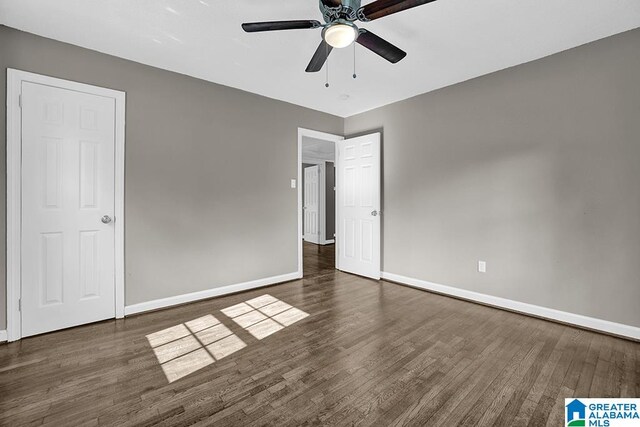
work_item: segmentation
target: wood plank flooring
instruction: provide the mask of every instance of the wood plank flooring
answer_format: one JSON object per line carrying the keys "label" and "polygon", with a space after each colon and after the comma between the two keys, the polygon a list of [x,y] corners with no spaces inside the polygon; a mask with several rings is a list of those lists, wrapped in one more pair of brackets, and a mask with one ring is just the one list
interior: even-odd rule
{"label": "wood plank flooring", "polygon": [[[289,426],[306,425],[519,426],[562,425],[564,397],[640,397],[640,344],[384,282],[377,282],[333,270],[333,247],[305,244],[305,279],[119,320],[102,322],[0,345],[0,425],[98,425],[125,426],[142,425]],[[308,314],[290,326],[275,325],[280,329],[260,340],[221,310],[235,315],[249,309],[242,302],[267,294]],[[169,382],[160,361],[176,356],[170,351],[160,352],[157,347],[168,339],[193,339],[182,325],[186,325],[197,337],[195,348],[210,361],[194,372]],[[215,334],[233,339],[217,349],[215,360],[201,347],[215,340]],[[219,322],[201,334],[198,330],[214,317]],[[232,352],[221,358],[219,351]]]}
{"label": "wood plank flooring", "polygon": [[335,245],[317,245],[303,241],[303,263],[304,277],[310,279],[328,274],[332,274],[335,270]]}

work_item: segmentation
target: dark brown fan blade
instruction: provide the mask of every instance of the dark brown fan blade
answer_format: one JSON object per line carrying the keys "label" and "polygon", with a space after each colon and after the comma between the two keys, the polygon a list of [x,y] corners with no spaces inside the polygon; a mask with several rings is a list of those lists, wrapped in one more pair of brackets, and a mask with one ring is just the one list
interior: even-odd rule
{"label": "dark brown fan blade", "polygon": [[405,10],[432,2],[437,0],[378,0],[361,7],[362,13],[368,20],[374,20],[383,17]]}
{"label": "dark brown fan blade", "polygon": [[339,0],[322,0],[322,2],[325,6],[330,7],[337,7],[341,5],[343,1]]}
{"label": "dark brown fan blade", "polygon": [[274,31],[281,30],[304,29],[318,28],[322,25],[320,22],[313,20],[294,20],[292,21],[279,21],[265,22],[247,23],[243,23],[242,27],[245,32],[253,32]]}
{"label": "dark brown fan blade", "polygon": [[407,54],[402,50],[376,35],[364,29],[359,29],[359,35],[356,41],[360,44],[392,63],[396,63],[403,59]]}
{"label": "dark brown fan blade", "polygon": [[321,70],[329,55],[333,48],[333,47],[329,45],[323,40],[322,40],[305,71],[308,72],[317,72]]}

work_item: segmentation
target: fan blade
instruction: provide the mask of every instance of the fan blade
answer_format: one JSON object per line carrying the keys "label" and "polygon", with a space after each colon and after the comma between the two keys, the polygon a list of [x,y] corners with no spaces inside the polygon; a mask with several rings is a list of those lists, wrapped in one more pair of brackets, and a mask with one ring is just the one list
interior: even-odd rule
{"label": "fan blade", "polygon": [[415,7],[436,1],[437,0],[378,0],[361,7],[362,15],[369,20],[374,20],[383,17]]}
{"label": "fan blade", "polygon": [[321,70],[333,48],[333,47],[329,45],[323,40],[322,40],[305,71],[308,72],[317,72]]}
{"label": "fan blade", "polygon": [[324,6],[331,7],[337,7],[341,5],[342,4],[342,0],[322,0],[322,4],[323,2]]}
{"label": "fan blade", "polygon": [[281,30],[304,29],[318,28],[321,27],[321,23],[314,20],[294,20],[292,21],[277,21],[267,22],[247,23],[243,23],[242,27],[245,32],[253,32],[274,31]]}
{"label": "fan blade", "polygon": [[359,35],[356,42],[367,48],[387,60],[392,63],[396,63],[403,59],[408,54],[397,47],[374,34],[364,29],[359,29]]}

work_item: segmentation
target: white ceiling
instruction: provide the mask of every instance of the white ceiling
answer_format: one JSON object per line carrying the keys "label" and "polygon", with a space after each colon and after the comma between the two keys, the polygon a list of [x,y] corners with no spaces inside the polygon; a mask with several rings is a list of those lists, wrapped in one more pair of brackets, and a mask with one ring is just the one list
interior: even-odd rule
{"label": "white ceiling", "polygon": [[241,22],[293,19],[321,19],[316,0],[52,0],[0,0],[0,23],[29,32],[143,63],[345,117],[439,88],[545,56],[640,26],[640,0],[442,0],[362,25],[408,52],[408,57],[394,66],[357,45],[357,80],[352,79],[352,48],[333,51],[330,61],[330,88],[324,88],[325,73],[308,74],[303,71],[320,41],[320,30],[300,30],[253,34],[244,33],[240,26]]}

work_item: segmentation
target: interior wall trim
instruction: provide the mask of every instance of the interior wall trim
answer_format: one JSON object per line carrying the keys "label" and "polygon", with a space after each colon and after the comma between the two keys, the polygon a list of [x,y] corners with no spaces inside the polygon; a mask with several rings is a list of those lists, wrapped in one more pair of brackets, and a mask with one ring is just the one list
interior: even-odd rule
{"label": "interior wall trim", "polygon": [[230,285],[169,297],[131,305],[125,306],[125,316],[132,315],[149,311],[197,301],[219,296],[258,288],[271,285],[299,279],[301,277],[298,272],[285,274],[231,285]]}
{"label": "interior wall trim", "polygon": [[466,290],[387,272],[382,272],[382,279],[416,288],[482,304],[487,305],[566,324],[570,324],[591,330],[603,332],[622,337],[640,341],[640,328],[623,324],[549,308]]}
{"label": "interior wall trim", "polygon": [[0,330],[0,342],[6,342],[8,339],[7,334],[7,330]]}

